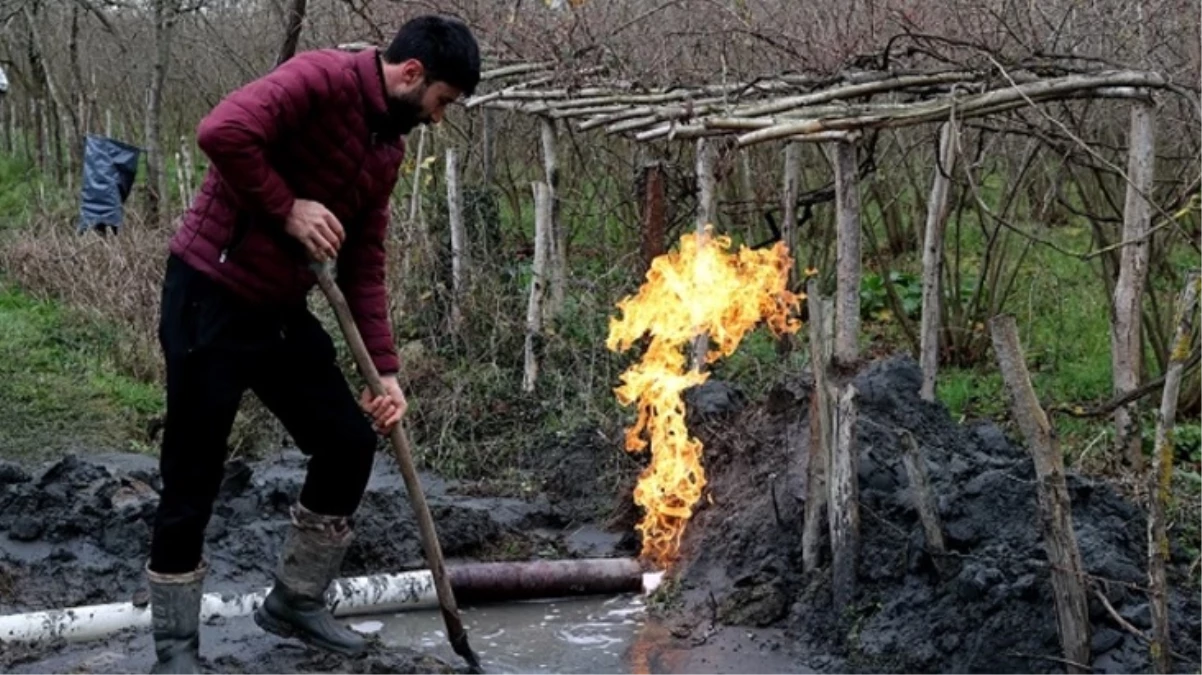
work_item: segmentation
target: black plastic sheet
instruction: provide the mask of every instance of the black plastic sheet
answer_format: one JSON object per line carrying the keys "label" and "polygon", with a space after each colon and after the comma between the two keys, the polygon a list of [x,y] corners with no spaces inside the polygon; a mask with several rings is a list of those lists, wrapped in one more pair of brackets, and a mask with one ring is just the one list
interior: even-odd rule
{"label": "black plastic sheet", "polygon": [[84,149],[79,231],[107,227],[117,231],[123,220],[123,206],[131,191],[136,177],[141,148],[110,138],[90,134],[86,136]]}

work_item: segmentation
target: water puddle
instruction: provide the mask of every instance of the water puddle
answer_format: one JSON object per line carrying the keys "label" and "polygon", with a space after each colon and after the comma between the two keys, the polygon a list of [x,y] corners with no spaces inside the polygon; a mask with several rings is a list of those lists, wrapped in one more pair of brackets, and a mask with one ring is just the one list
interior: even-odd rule
{"label": "water puddle", "polygon": [[[489,672],[562,673],[610,673],[631,672],[625,658],[627,649],[645,623],[643,598],[636,596],[520,602],[476,607],[463,607],[460,611],[472,645]],[[450,648],[440,614],[432,610],[373,616],[364,621],[349,622],[357,630],[376,633],[385,646],[403,646],[439,656],[453,663],[461,661]]]}

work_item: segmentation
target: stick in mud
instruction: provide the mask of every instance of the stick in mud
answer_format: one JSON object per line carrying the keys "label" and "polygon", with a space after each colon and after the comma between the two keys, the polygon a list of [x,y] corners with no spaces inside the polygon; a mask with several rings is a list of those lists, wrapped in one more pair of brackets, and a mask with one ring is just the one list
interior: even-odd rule
{"label": "stick in mud", "polygon": [[[999,366],[1009,395],[1012,413],[1026,440],[1034,461],[1040,518],[1049,563],[1052,569],[1051,576],[1060,638],[1066,661],[1075,664],[1091,664],[1091,641],[1088,605],[1081,558],[1074,533],[1070,502],[1064,473],[1063,460],[1056,435],[1034,392],[1019,342],[1016,323],[1013,315],[998,315],[990,320],[992,339]],[[1088,667],[1083,670],[1074,666],[1073,672],[1089,672]]]}
{"label": "stick in mud", "polygon": [[1166,531],[1166,513],[1170,495],[1174,449],[1172,429],[1175,423],[1177,404],[1184,363],[1189,352],[1193,329],[1194,316],[1199,294],[1199,276],[1196,271],[1189,274],[1184,288],[1178,299],[1175,329],[1156,428],[1154,449],[1149,477],[1150,510],[1148,526],[1150,608],[1152,622],[1151,641],[1151,655],[1154,668],[1160,673],[1170,673],[1172,665],[1167,591],[1166,566],[1169,559],[1169,542]]}
{"label": "stick in mud", "polygon": [[921,449],[913,434],[901,428],[899,434],[905,447],[903,460],[909,483],[913,504],[919,515],[926,539],[926,545],[933,554],[944,554],[946,549],[934,496],[931,490]]}
{"label": "stick in mud", "polygon": [[849,606],[855,591],[859,552],[858,450],[856,442],[856,424],[858,413],[857,388],[849,382],[840,389],[834,415],[834,431],[835,443],[830,464],[829,485],[829,518],[831,537],[832,563],[832,591],[834,606],[839,607]]}

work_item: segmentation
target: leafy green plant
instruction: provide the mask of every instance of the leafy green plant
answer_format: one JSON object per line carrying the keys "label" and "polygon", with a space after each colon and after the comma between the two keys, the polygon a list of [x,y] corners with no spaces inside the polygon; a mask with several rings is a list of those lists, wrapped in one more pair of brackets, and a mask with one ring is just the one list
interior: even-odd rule
{"label": "leafy green plant", "polygon": [[[893,312],[885,279],[881,274],[871,273],[863,276],[861,283],[861,317],[866,320],[887,322],[893,319]],[[889,273],[889,279],[898,295],[903,310],[908,317],[916,319],[921,315],[922,293],[922,280],[917,274],[894,270]]]}

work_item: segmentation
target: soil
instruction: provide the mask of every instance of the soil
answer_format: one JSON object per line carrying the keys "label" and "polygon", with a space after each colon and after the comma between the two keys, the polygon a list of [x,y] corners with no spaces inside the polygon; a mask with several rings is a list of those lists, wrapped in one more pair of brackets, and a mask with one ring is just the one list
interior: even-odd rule
{"label": "soil", "polygon": [[[694,415],[691,422],[704,444],[709,493],[685,535],[681,561],[674,571],[679,596],[667,612],[700,637],[720,626],[738,625],[781,628],[810,655],[807,665],[821,672],[1062,672],[1049,573],[1037,523],[1033,464],[1023,449],[991,422],[957,425],[943,406],[920,399],[921,372],[911,358],[897,357],[869,364],[852,379],[859,392],[858,442],[861,549],[855,598],[849,606],[832,607],[829,560],[821,571],[803,575],[800,560],[805,467],[809,444],[808,416],[812,380],[802,377],[775,388],[766,405]],[[1072,474],[1067,477],[1075,529],[1084,566],[1120,614],[1141,631],[1150,628],[1145,569],[1146,541],[1144,514],[1105,484]],[[1199,670],[1200,603],[1196,583],[1188,579],[1188,555],[1173,551],[1170,608],[1177,670]],[[913,434],[922,450],[950,552],[935,559],[926,552],[923,531],[909,497],[899,429]],[[1090,598],[1094,667],[1099,672],[1150,672],[1147,644],[1117,625],[1096,598]]]}

